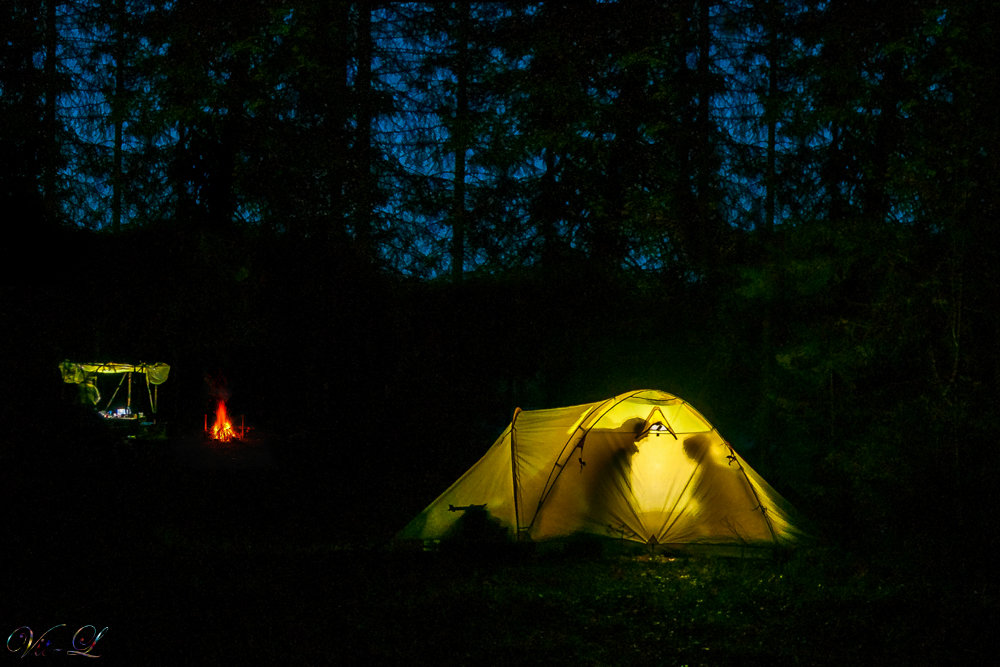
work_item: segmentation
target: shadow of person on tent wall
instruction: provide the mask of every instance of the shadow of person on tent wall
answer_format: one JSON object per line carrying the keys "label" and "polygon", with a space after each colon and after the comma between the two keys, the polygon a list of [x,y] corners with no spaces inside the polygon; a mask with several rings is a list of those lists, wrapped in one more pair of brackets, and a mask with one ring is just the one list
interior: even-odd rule
{"label": "shadow of person on tent wall", "polygon": [[562,537],[578,531],[582,525],[601,526],[612,520],[615,510],[627,506],[630,493],[629,473],[632,458],[638,451],[635,442],[637,430],[641,430],[642,419],[632,419],[614,428],[594,428],[582,433],[576,430],[565,443],[562,452],[553,452],[559,456],[548,465],[538,466],[529,477],[521,477],[520,487],[532,501],[521,506],[521,526],[528,526],[532,539],[546,539],[552,537]]}
{"label": "shadow of person on tent wall", "polygon": [[726,536],[751,541],[768,539],[769,533],[765,517],[758,511],[758,505],[748,481],[739,464],[734,458],[727,458],[725,464],[721,462],[718,453],[712,451],[720,443],[713,443],[707,434],[696,434],[684,439],[683,446],[685,453],[697,467],[697,478],[694,483],[693,493],[699,504],[699,521],[702,533],[708,536]]}
{"label": "shadow of person on tent wall", "polygon": [[[704,538],[722,538],[752,541],[769,537],[766,521],[761,513],[756,511],[757,501],[739,464],[727,457],[728,452],[719,449],[723,444],[706,433],[695,433],[677,443],[691,464],[690,478],[691,506],[675,508],[671,511],[693,512],[692,526],[697,536]],[[633,486],[633,469],[645,435],[646,422],[641,419],[629,419],[616,428],[589,432],[592,447],[582,446],[583,456],[592,484],[588,485],[587,514],[599,513],[613,497],[627,499],[626,505],[631,506],[636,490]],[[599,438],[601,445],[593,448]]]}
{"label": "shadow of person on tent wall", "polygon": [[[612,429],[596,429],[589,432],[583,442],[581,452],[590,480],[586,487],[587,499],[586,514],[591,515],[602,513],[600,509],[607,506],[610,498],[628,499],[632,494],[631,481],[632,458],[639,452],[637,441],[641,435],[645,420],[638,418],[633,418]],[[586,447],[588,439],[592,446]]]}

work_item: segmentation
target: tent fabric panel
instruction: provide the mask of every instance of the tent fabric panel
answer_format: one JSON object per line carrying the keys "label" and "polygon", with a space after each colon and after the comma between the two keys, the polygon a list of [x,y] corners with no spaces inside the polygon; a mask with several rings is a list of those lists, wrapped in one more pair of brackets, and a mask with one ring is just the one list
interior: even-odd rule
{"label": "tent fabric panel", "polygon": [[588,423],[588,428],[613,429],[621,428],[627,423],[638,433],[640,423],[645,421],[649,414],[652,406],[664,405],[681,400],[664,392],[653,392],[647,391],[620,395],[609,400],[597,417]]}
{"label": "tent fabric panel", "polygon": [[658,407],[675,433],[697,433],[711,431],[713,428],[705,418],[685,401],[672,395],[660,391],[658,397],[653,397],[653,392],[645,392],[637,396],[632,396],[616,404],[605,412],[596,426],[603,428],[617,428],[626,423],[638,419],[645,421],[654,407]]}
{"label": "tent fabric panel", "polygon": [[72,384],[79,384],[85,382],[87,378],[87,374],[84,370],[81,365],[67,361],[63,361],[59,366],[62,378],[65,383]]}
{"label": "tent fabric panel", "polygon": [[163,363],[158,363],[154,364],[143,364],[142,367],[149,383],[153,385],[163,384],[167,380],[170,370],[170,365]]}
{"label": "tent fabric panel", "polygon": [[651,389],[643,389],[620,395],[622,397],[627,397],[642,401],[657,402],[665,402],[677,400],[682,400],[675,395],[661,390]]}
{"label": "tent fabric panel", "polygon": [[530,536],[537,541],[564,536],[578,531],[607,533],[608,515],[621,516],[623,521],[634,526],[636,521],[628,519],[630,508],[628,500],[627,477],[622,474],[622,467],[628,455],[627,451],[632,445],[634,434],[628,429],[617,430],[593,429],[588,432],[571,456],[566,458],[531,526]]}
{"label": "tent fabric panel", "polygon": [[689,541],[697,537],[697,522],[698,506],[693,494],[693,480],[697,475],[699,464],[687,455],[682,442],[667,432],[650,432],[634,443],[634,452],[623,472],[628,475],[629,502],[637,516],[636,526],[631,528],[644,542],[659,543],[669,540]]}
{"label": "tent fabric panel", "polygon": [[[674,417],[673,421],[689,431],[706,431],[712,428],[681,399],[665,392],[646,390],[620,395],[601,403],[586,422],[587,430],[578,447],[556,462],[556,478],[544,499],[544,505],[531,523],[531,537],[536,540],[557,537],[579,531],[624,535],[644,541],[660,538],[669,526],[675,529],[692,522],[679,520],[692,514],[682,496],[693,469],[679,461],[667,462],[663,456],[637,455],[636,440],[654,407]],[[675,438],[665,435],[674,444],[664,451],[678,451]]]}
{"label": "tent fabric panel", "polygon": [[707,484],[698,485],[705,475],[702,461],[691,457],[682,443],[668,433],[651,433],[637,441],[628,426],[620,429],[595,429],[588,433],[579,460],[568,461],[532,527],[531,538],[540,540],[567,535],[577,531],[624,537],[654,544],[718,539],[732,540],[732,531],[703,523],[714,507],[719,507],[727,501]]}
{"label": "tent fabric panel", "polygon": [[580,531],[624,537],[654,544],[704,543],[709,544],[770,542],[776,540],[792,541],[790,506],[758,475],[698,413],[680,401],[675,412],[697,428],[709,429],[677,438],[667,432],[652,432],[635,441],[633,414],[641,414],[646,408],[642,401],[619,404],[609,422],[626,419],[617,429],[592,429],[571,457],[562,462],[558,477],[531,526],[531,539],[544,540]]}
{"label": "tent fabric panel", "polygon": [[729,457],[732,451],[718,433],[714,432],[707,434],[696,434],[684,439],[682,446],[686,458],[696,465],[690,488],[690,530],[685,532],[682,540],[678,530],[666,531],[657,537],[659,543],[690,542],[715,543],[754,543],[772,541],[772,535],[765,516],[760,510],[757,498],[741,466]]}
{"label": "tent fabric panel", "polygon": [[459,508],[483,504],[487,513],[513,532],[516,524],[513,490],[510,438],[511,432],[509,426],[484,456],[404,528],[399,537],[405,539],[439,539],[445,536],[463,515],[463,511],[454,508]]}
{"label": "tent fabric panel", "polygon": [[675,433],[679,434],[700,433],[713,431],[713,427],[692,407],[687,402],[679,401],[679,402],[665,407],[663,410],[664,414]]}
{"label": "tent fabric panel", "polygon": [[145,374],[149,383],[155,385],[163,384],[168,378],[170,367],[167,363],[143,363],[137,364],[112,362],[102,363],[77,363],[66,360],[60,364],[60,369],[64,383],[79,384],[85,381],[88,375],[99,374],[120,374],[134,372]]}
{"label": "tent fabric panel", "polygon": [[548,410],[524,411],[519,414],[514,424],[514,446],[519,499],[520,527],[531,526],[543,495],[559,470],[555,468],[562,458],[568,458],[584,433],[579,425],[594,408],[594,404]]}
{"label": "tent fabric panel", "polygon": [[793,517],[795,512],[791,504],[752,468],[747,463],[735,450],[733,454],[752,485],[765,509],[767,518],[779,543],[795,543],[805,538],[806,534],[796,526]]}

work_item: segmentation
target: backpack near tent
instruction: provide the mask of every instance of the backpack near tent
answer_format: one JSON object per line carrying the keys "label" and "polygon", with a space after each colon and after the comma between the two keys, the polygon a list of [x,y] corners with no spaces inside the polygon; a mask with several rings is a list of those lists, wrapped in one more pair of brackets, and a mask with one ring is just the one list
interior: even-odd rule
{"label": "backpack near tent", "polygon": [[759,476],[705,418],[682,399],[663,391],[639,390],[594,403],[561,408],[515,412],[512,421],[483,457],[401,531],[400,539],[430,542],[446,539],[461,527],[461,518],[470,512],[485,513],[515,540],[541,541],[584,533],[644,543],[653,547],[681,548],[695,545],[788,546],[803,536],[793,523],[791,506]]}

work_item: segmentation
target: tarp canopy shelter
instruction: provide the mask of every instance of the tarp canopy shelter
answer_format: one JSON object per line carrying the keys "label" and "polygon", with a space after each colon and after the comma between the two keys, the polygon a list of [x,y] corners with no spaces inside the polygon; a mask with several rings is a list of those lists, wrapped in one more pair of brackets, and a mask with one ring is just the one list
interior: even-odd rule
{"label": "tarp canopy shelter", "polygon": [[117,363],[113,362],[95,363],[79,363],[65,360],[59,366],[63,381],[67,383],[80,385],[82,395],[84,400],[100,408],[102,397],[97,385],[97,376],[114,375],[122,376],[101,412],[109,413],[112,405],[124,386],[124,406],[112,416],[120,418],[135,418],[137,414],[132,411],[133,383],[133,374],[142,374],[152,416],[156,414],[158,399],[158,386],[166,381],[171,367],[164,363]]}
{"label": "tarp canopy shelter", "polygon": [[483,510],[515,539],[538,541],[585,533],[637,541],[651,546],[718,545],[791,545],[803,537],[792,520],[792,508],[733,448],[702,415],[681,398],[658,390],[639,390],[592,403],[562,408],[515,412],[512,421],[483,457],[401,531],[399,538],[432,541],[448,537],[468,510]]}

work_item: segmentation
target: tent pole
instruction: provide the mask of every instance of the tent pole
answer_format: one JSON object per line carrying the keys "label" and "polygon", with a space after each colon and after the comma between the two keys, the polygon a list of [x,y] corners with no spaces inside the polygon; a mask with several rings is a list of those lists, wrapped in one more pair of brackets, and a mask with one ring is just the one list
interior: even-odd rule
{"label": "tent pole", "polygon": [[522,540],[520,517],[520,500],[519,502],[520,490],[518,476],[516,441],[516,420],[522,409],[518,407],[515,410],[510,426],[511,434],[511,454],[512,474],[513,494],[515,517],[515,538],[518,542]]}
{"label": "tent pole", "polygon": [[738,468],[748,485],[754,498],[757,503],[757,508],[761,511],[774,543],[778,545],[778,540],[766,508],[761,501],[756,489],[746,473],[745,469],[736,457],[736,453],[728,442],[724,442],[729,450],[731,460],[737,463]]}
{"label": "tent pole", "polygon": [[[540,512],[541,508],[555,484],[557,478],[565,468],[573,452],[578,448],[582,449],[586,435],[611,409],[640,392],[632,392],[632,393],[608,399],[594,409],[584,413],[558,454],[541,493],[532,523]],[[583,434],[567,454],[567,449],[581,430]],[[584,424],[589,422],[589,426],[584,429]]]}

